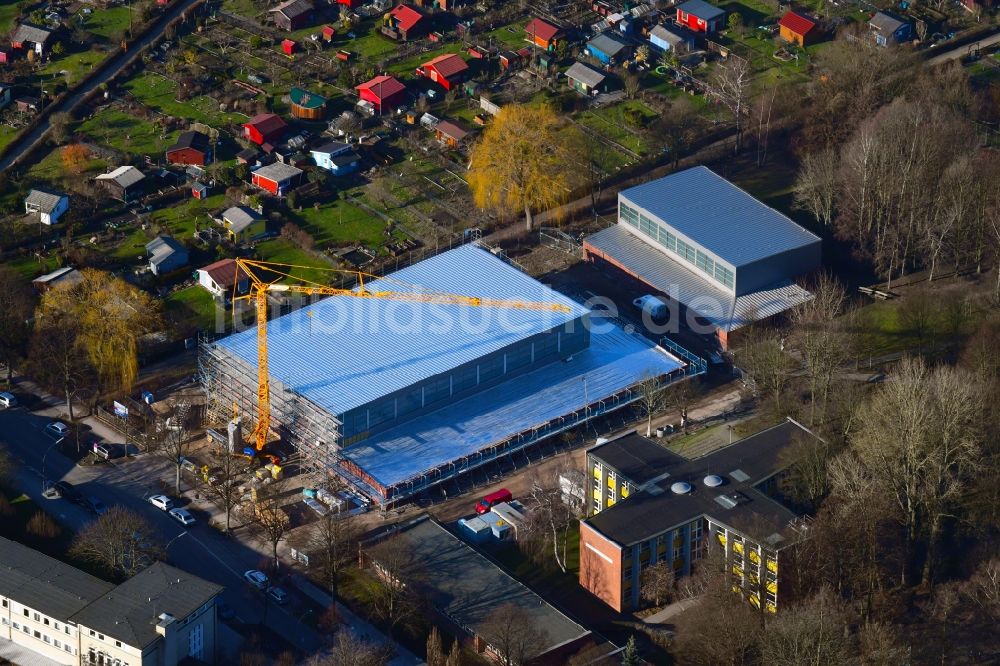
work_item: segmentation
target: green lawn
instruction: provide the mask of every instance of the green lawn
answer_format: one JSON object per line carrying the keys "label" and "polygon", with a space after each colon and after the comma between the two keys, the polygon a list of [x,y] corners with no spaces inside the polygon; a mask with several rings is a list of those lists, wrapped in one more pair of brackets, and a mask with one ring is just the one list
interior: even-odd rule
{"label": "green lawn", "polygon": [[384,239],[383,234],[385,224],[382,220],[343,200],[339,200],[332,203],[324,204],[317,210],[312,207],[304,207],[301,212],[291,214],[298,224],[311,234],[319,247],[359,244],[374,247],[381,245]]}
{"label": "green lawn", "polygon": [[189,239],[193,237],[196,227],[203,228],[212,224],[208,217],[210,213],[225,206],[226,200],[224,193],[217,193],[204,200],[191,198],[176,206],[153,212],[150,217],[152,222],[168,229],[172,235],[179,239]]}
{"label": "green lawn", "polygon": [[57,75],[63,76],[69,86],[77,83],[107,57],[107,52],[100,49],[90,49],[83,51],[66,53],[49,61],[39,72],[40,77],[50,77],[54,80]]}
{"label": "green lawn", "polygon": [[217,103],[207,96],[194,97],[187,101],[177,101],[176,96],[177,84],[169,79],[153,73],[145,73],[127,82],[123,87],[128,90],[140,101],[151,108],[165,114],[179,117],[217,127],[227,124],[244,122],[247,118],[242,114],[219,111]]}
{"label": "green lawn", "polygon": [[[128,32],[130,23],[130,9],[126,5],[104,9],[98,9],[86,17],[85,27],[87,31],[100,36],[110,41],[112,38],[126,36]],[[133,29],[137,27],[141,18],[137,11],[132,17],[132,25]]]}
{"label": "green lawn", "polygon": [[214,331],[216,327],[218,305],[212,295],[205,289],[197,284],[174,292],[164,299],[164,307],[168,319],[177,325],[183,323],[190,327],[208,331]]}
{"label": "green lawn", "polygon": [[25,278],[30,280],[53,271],[60,267],[60,260],[54,255],[40,261],[35,257],[31,255],[25,255],[23,256],[5,261],[5,265],[10,267],[19,273]]}
{"label": "green lawn", "polygon": [[279,238],[259,243],[256,247],[256,251],[262,261],[289,264],[299,266],[315,266],[317,269],[295,269],[294,274],[306,280],[319,283],[326,284],[331,281],[331,277],[337,275],[329,270],[325,270],[321,259],[296,247],[285,239]]}
{"label": "green lawn", "polygon": [[81,174],[68,174],[63,165],[61,157],[61,149],[55,148],[48,153],[43,159],[33,164],[28,173],[29,179],[37,179],[72,188],[74,184],[78,185],[84,180],[96,174],[105,172],[107,168],[107,162],[100,159],[90,159],[83,168]]}
{"label": "green lawn", "polygon": [[[351,40],[341,28],[338,22],[333,24],[338,31],[328,51],[331,55],[337,50],[346,50],[376,62],[391,56],[398,46],[395,42],[379,33],[377,20],[365,21],[353,26],[350,31],[356,37]],[[316,32],[317,28],[307,29],[292,34],[302,33],[305,38],[311,32]]]}
{"label": "green lawn", "polygon": [[606,107],[585,111],[578,114],[576,120],[582,124],[598,132],[626,148],[642,155],[647,153],[650,148],[646,139],[639,133],[638,129],[631,126],[626,119],[633,109],[640,114],[644,124],[648,124],[656,118],[657,114],[639,100],[627,100],[621,103]]}
{"label": "green lawn", "polygon": [[388,68],[390,73],[401,75],[412,74],[417,67],[441,55],[462,52],[464,46],[460,43],[453,43],[431,51],[408,58],[392,64]]}
{"label": "green lawn", "polygon": [[80,124],[78,131],[88,135],[97,143],[125,152],[150,155],[162,152],[174,142],[179,132],[164,133],[152,123],[114,107],[106,107],[89,119]]}
{"label": "green lawn", "polygon": [[19,130],[3,124],[0,128],[0,149],[2,149],[8,145],[14,138]]}
{"label": "green lawn", "polygon": [[17,6],[19,2],[12,0],[3,0],[0,4],[0,32],[6,34],[12,30],[17,13]]}
{"label": "green lawn", "polygon": [[152,239],[146,230],[136,227],[135,229],[127,233],[124,239],[119,242],[109,254],[112,259],[116,260],[128,265],[134,265],[142,262],[146,255],[145,245]]}
{"label": "green lawn", "polygon": [[524,26],[527,22],[519,22],[510,25],[497,28],[489,32],[483,33],[476,35],[476,39],[480,42],[489,45],[494,45],[500,43],[506,45],[509,50],[516,50],[528,45],[525,39]]}

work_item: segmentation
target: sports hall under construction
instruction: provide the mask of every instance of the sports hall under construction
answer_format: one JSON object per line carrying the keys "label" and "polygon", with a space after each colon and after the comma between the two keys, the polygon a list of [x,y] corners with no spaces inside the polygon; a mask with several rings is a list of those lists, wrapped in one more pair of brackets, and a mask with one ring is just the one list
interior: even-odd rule
{"label": "sports hall under construction", "polygon": [[[675,346],[671,351],[592,313],[583,305],[535,280],[501,257],[474,243],[449,250],[365,285],[368,290],[458,294],[496,301],[550,304],[549,310],[331,296],[267,322],[271,430],[297,449],[306,468],[334,473],[382,508],[390,507],[431,487],[638,400],[637,385],[655,376],[665,382],[704,370],[703,362]],[[242,414],[255,414],[257,395],[257,329],[252,327],[201,347],[201,377],[211,401],[221,405],[237,405]]]}

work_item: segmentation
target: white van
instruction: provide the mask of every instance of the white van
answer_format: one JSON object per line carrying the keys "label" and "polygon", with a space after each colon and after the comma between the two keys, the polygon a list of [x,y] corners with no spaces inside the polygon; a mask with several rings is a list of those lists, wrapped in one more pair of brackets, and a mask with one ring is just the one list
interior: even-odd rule
{"label": "white van", "polygon": [[663,298],[649,294],[637,298],[633,301],[633,305],[641,311],[647,313],[653,320],[665,320],[668,316],[668,306]]}

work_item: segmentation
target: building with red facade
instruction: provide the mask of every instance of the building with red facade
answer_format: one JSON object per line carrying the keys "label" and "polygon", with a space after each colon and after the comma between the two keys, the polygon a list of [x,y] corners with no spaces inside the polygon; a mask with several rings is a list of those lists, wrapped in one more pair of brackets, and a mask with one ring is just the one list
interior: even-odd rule
{"label": "building with red facade", "polygon": [[726,11],[703,0],[688,0],[676,7],[676,22],[681,25],[694,31],[709,34],[717,32],[725,27]]}
{"label": "building with red facade", "polygon": [[258,145],[269,144],[274,145],[279,141],[287,127],[287,125],[281,117],[275,114],[259,114],[243,124],[243,134],[244,138]]}
{"label": "building with red facade", "polygon": [[417,68],[416,74],[429,79],[441,85],[445,90],[449,90],[464,81],[467,75],[469,68],[463,58],[456,54],[446,54],[437,57]]}
{"label": "building with red facade", "polygon": [[197,165],[204,165],[211,160],[211,151],[209,137],[201,132],[193,131],[183,132],[178,138],[177,142],[166,150],[166,159],[169,164]]}
{"label": "building with red facade", "polygon": [[258,169],[252,173],[252,184],[276,196],[283,196],[293,189],[299,184],[303,171],[293,166],[279,162],[276,162]]}
{"label": "building with red facade", "polygon": [[360,99],[373,105],[375,113],[381,113],[388,110],[390,111],[404,102],[406,98],[406,86],[395,77],[382,75],[374,78],[356,87],[359,93]]}

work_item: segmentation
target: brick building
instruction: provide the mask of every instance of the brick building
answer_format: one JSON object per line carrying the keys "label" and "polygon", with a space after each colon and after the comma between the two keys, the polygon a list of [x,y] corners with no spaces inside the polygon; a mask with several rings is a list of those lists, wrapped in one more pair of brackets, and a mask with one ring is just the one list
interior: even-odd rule
{"label": "brick building", "polygon": [[816,436],[792,419],[696,459],[687,459],[642,436],[628,435],[587,450],[589,517],[581,521],[579,584],[619,612],[635,609],[639,604],[643,569],[666,560],[678,576],[689,575],[693,563],[702,558],[710,547],[723,548],[735,586],[751,604],[774,613],[790,594],[781,586],[784,578],[793,579],[794,545],[802,540],[808,520],[783,504],[778,488],[786,452],[795,442]]}

